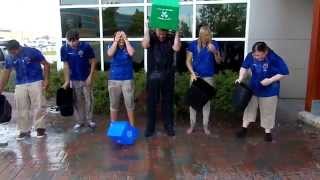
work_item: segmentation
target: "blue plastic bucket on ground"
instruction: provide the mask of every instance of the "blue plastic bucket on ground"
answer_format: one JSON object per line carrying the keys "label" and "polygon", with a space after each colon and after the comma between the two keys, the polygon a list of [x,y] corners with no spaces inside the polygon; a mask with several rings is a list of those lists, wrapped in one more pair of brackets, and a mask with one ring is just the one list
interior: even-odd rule
{"label": "blue plastic bucket on ground", "polygon": [[115,122],[111,122],[109,127],[107,131],[107,136],[112,139],[112,141],[118,144],[129,145],[130,145],[134,144],[137,138],[139,133],[137,128],[131,126],[128,121],[113,121]]}

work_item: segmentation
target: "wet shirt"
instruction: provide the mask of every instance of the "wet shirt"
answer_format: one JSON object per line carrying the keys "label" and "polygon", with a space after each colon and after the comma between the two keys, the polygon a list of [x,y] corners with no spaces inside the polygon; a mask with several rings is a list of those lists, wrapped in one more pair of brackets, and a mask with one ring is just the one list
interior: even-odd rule
{"label": "wet shirt", "polygon": [[266,97],[277,96],[279,95],[280,87],[280,81],[273,82],[273,83],[267,86],[263,86],[260,82],[266,78],[270,78],[278,74],[285,75],[289,75],[289,71],[288,68],[283,59],[271,50],[270,49],[266,57],[263,61],[259,61],[253,57],[252,53],[249,53],[245,59],[242,65],[242,67],[246,69],[250,69],[252,72],[252,77],[250,82],[250,86],[256,96],[261,97]]}
{"label": "wet shirt", "polygon": [[5,68],[8,69],[14,69],[16,72],[16,83],[17,85],[35,82],[38,81],[43,80],[43,71],[41,66],[41,62],[45,60],[44,56],[42,54],[39,50],[33,48],[27,47],[21,47],[21,50],[18,55],[14,57],[10,55],[6,57],[5,62]]}
{"label": "wet shirt", "polygon": [[[133,79],[133,65],[132,58],[128,53],[126,49],[127,48],[117,48],[117,49],[113,56],[111,60],[109,79],[112,80],[129,80]],[[107,47],[110,48],[111,48],[112,45],[111,44]]]}
{"label": "wet shirt", "polygon": [[89,44],[81,41],[77,49],[72,48],[68,45],[67,44],[61,47],[61,60],[68,63],[70,70],[70,79],[76,81],[82,81],[86,80],[90,73],[91,67],[90,63],[90,59],[95,58],[95,56],[94,52],[92,48]]}
{"label": "wet shirt", "polygon": [[[166,72],[166,73],[174,71],[174,51],[172,47],[174,43],[174,36],[168,34],[166,38],[163,42],[160,42],[156,36],[155,32],[151,32],[150,35],[150,46],[148,49],[148,59],[147,63],[148,73],[149,74],[156,71],[162,72]],[[168,73],[171,74],[173,73]]]}
{"label": "wet shirt", "polygon": [[[215,57],[213,53],[209,51],[207,47],[201,48],[203,47],[198,46],[198,40],[194,40],[196,41],[191,42],[186,50],[192,53],[192,66],[194,71],[198,76],[203,77],[212,77],[215,73],[215,66],[216,62]],[[217,50],[220,51],[220,47],[217,41],[212,41],[212,43]]]}

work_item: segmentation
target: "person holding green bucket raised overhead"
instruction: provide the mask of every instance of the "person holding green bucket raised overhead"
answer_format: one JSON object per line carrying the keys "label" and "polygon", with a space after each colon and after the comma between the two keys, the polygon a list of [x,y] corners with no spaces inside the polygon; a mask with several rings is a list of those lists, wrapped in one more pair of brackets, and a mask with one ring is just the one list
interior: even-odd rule
{"label": "person holding green bucket raised overhead", "polygon": [[[162,6],[163,2],[167,2],[168,6],[174,1],[167,1],[153,1],[152,7],[151,22],[150,21],[151,27],[156,31],[149,31],[148,22],[146,26],[142,43],[143,48],[148,49],[147,74],[147,117],[147,123],[145,131],[145,137],[150,137],[154,135],[155,131],[155,126],[157,114],[156,108],[161,98],[161,109],[163,113],[164,123],[164,128],[168,136],[175,136],[174,123],[173,103],[174,87],[174,76],[175,72],[174,65],[174,60],[175,52],[179,51],[181,47],[179,32],[172,34],[168,33],[169,28],[170,29],[176,30],[178,26],[178,21],[175,21],[175,24],[170,24],[170,26],[166,26],[168,21],[172,19],[169,9],[171,8],[167,6]],[[168,16],[164,20],[156,16],[160,12],[153,12],[156,11],[161,10],[162,7],[163,15]],[[178,18],[178,14],[174,14],[175,18]]]}

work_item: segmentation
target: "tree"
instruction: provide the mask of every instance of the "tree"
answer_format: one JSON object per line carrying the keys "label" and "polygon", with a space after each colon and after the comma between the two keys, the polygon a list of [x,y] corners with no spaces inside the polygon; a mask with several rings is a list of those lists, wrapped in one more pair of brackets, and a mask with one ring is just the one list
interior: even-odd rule
{"label": "tree", "polygon": [[191,30],[190,32],[190,28],[186,22],[182,21],[181,20],[180,26],[180,30],[182,33],[182,37],[191,37],[192,35]]}
{"label": "tree", "polygon": [[132,16],[132,22],[129,27],[128,30],[128,35],[132,35],[137,36],[137,35],[141,36],[143,35],[144,27],[144,14],[143,12],[138,10],[137,8],[135,12]]}
{"label": "tree", "polygon": [[119,7],[111,7],[109,8],[105,8],[103,11],[103,32],[104,36],[107,35],[113,35],[114,32],[118,29],[117,24],[115,20],[115,16]]}
{"label": "tree", "polygon": [[202,5],[198,11],[199,12],[199,16],[197,20],[198,24],[205,24],[209,25],[212,31],[214,36],[223,37],[244,37],[245,35],[246,17],[246,4],[226,4],[222,5]]}

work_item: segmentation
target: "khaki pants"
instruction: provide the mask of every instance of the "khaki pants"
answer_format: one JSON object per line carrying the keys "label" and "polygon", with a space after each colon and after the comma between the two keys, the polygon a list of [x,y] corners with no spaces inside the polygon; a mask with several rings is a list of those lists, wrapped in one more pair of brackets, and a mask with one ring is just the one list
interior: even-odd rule
{"label": "khaki pants", "polygon": [[131,112],[134,111],[134,84],[133,80],[109,80],[108,83],[108,87],[110,102],[110,110],[113,111],[118,111],[119,109],[121,97],[121,95],[123,95],[125,104],[127,111]]}
{"label": "khaki pants", "polygon": [[251,122],[255,122],[256,120],[257,112],[259,106],[260,111],[261,127],[271,130],[275,125],[276,107],[277,109],[278,96],[266,97],[259,97],[253,96],[250,101],[244,112],[243,119],[243,127],[247,127]]}
{"label": "khaki pants", "polygon": [[[17,112],[17,130],[20,132],[26,132],[31,131],[33,123],[34,121],[34,125],[35,129],[41,128],[45,128],[45,117],[47,114],[45,107],[46,101],[44,96],[43,95],[42,85],[42,81],[38,81],[36,82],[19,85],[16,85],[15,90],[15,101]],[[31,114],[31,119],[30,116],[30,112]]]}
{"label": "khaki pants", "polygon": [[[208,101],[204,106],[202,110],[203,116],[203,126],[206,127],[208,126],[210,111],[210,107],[211,101]],[[190,113],[190,126],[193,127],[195,126],[196,122],[196,117],[197,111],[195,110],[191,107],[189,107]],[[211,77],[206,77],[208,78],[203,78],[203,80],[210,84],[212,86],[214,85],[213,78]]]}
{"label": "khaki pants", "polygon": [[77,122],[81,124],[91,121],[92,121],[93,113],[93,95],[92,88],[87,86],[85,82],[83,81],[72,81],[72,87],[74,91],[74,114]]}

